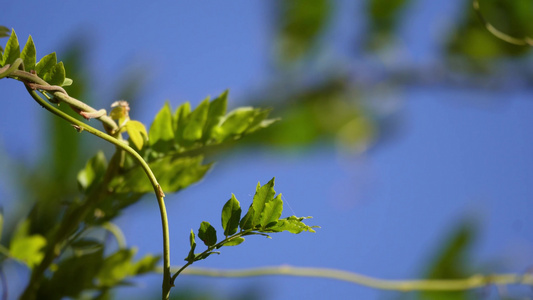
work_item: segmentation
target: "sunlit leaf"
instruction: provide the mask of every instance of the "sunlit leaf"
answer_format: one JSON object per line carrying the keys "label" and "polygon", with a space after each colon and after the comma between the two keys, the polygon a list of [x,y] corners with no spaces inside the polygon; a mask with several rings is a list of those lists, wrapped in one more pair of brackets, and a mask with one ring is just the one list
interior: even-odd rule
{"label": "sunlit leaf", "polygon": [[30,35],[21,53],[20,57],[22,58],[24,65],[26,71],[30,71],[35,69],[36,59],[36,49],[33,41],[31,35]]}
{"label": "sunlit leaf", "polygon": [[51,85],[61,85],[65,80],[65,70],[64,66],[62,62],[59,62],[54,66],[46,73],[44,74],[43,79],[48,83]]}
{"label": "sunlit leaf", "polygon": [[36,64],[35,69],[36,72],[38,76],[42,78],[45,74],[46,74],[57,64],[57,60],[56,53],[54,52],[45,56]]}
{"label": "sunlit leaf", "polygon": [[224,117],[221,125],[215,128],[213,133],[213,137],[220,141],[226,140],[229,136],[238,135],[242,133],[253,123],[254,117],[256,113],[253,107],[242,107],[234,110]]}
{"label": "sunlit leaf", "polygon": [[200,227],[198,231],[198,237],[203,241],[206,246],[211,246],[215,245],[217,240],[216,231],[215,229],[209,222],[203,221],[200,226]]}
{"label": "sunlit leaf", "polygon": [[275,178],[272,178],[268,183],[262,186],[261,186],[259,182],[256,188],[256,192],[254,196],[252,205],[255,212],[254,217],[252,221],[253,226],[261,224],[261,218],[264,211],[266,203],[272,201],[275,195],[274,184]]}
{"label": "sunlit leaf", "polygon": [[227,106],[227,100],[228,92],[227,90],[209,104],[209,109],[208,111],[206,123],[204,127],[203,140],[206,141],[212,136],[212,132],[215,127],[220,121],[226,112]]}
{"label": "sunlit leaf", "polygon": [[207,98],[202,101],[194,111],[190,114],[189,119],[184,129],[183,134],[183,139],[193,141],[200,139],[202,136],[203,129],[206,122],[209,108],[209,98]]}
{"label": "sunlit leaf", "polygon": [[230,240],[230,241],[223,244],[223,246],[235,246],[240,244],[245,241],[245,239],[241,237],[237,237]]}
{"label": "sunlit leaf", "polygon": [[11,257],[26,264],[31,269],[42,261],[44,254],[41,250],[47,243],[46,239],[42,236],[37,234],[31,235],[29,234],[30,223],[28,219],[18,225],[11,240],[9,250]]}
{"label": "sunlit leaf", "polygon": [[154,150],[159,151],[164,151],[168,150],[171,146],[173,142],[174,138],[174,133],[172,123],[172,113],[169,102],[166,102],[162,109],[158,112],[155,118],[150,127],[148,136],[150,144]]}
{"label": "sunlit leaf", "polygon": [[252,204],[250,206],[247,213],[245,215],[240,221],[239,225],[241,229],[241,230],[245,230],[252,229],[254,226],[253,222],[255,214],[255,212]]}
{"label": "sunlit leaf", "polygon": [[267,229],[276,232],[287,231],[296,234],[300,233],[304,231],[315,232],[314,228],[321,228],[318,226],[309,226],[302,222],[305,219],[309,219],[312,217],[300,217],[292,216],[280,220],[273,226],[272,226]]}
{"label": "sunlit leaf", "polygon": [[126,129],[131,140],[137,149],[140,150],[143,148],[144,143],[148,138],[148,134],[147,134],[145,126],[141,122],[133,120],[131,120],[126,123]]}
{"label": "sunlit leaf", "polygon": [[226,237],[232,235],[236,233],[238,229],[241,213],[241,209],[239,201],[236,198],[234,194],[232,194],[231,198],[227,201],[223,207],[221,219],[222,223],[222,226],[224,230],[224,234]]}
{"label": "sunlit leaf", "polygon": [[262,228],[266,228],[269,224],[276,223],[281,216],[283,209],[283,202],[281,198],[281,194],[279,194],[279,195],[270,201],[266,202],[264,206],[264,208],[261,214],[260,224]]}

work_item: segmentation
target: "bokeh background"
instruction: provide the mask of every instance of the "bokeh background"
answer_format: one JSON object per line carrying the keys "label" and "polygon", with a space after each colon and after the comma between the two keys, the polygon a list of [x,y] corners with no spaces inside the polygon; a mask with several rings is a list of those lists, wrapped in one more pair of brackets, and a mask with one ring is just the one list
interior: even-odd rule
{"label": "bokeh background", "polygon": [[[234,193],[244,206],[251,201],[256,184],[276,176],[276,191],[284,193],[285,215],[313,216],[309,223],[323,227],[314,234],[275,234],[272,240],[251,237],[240,247],[222,249],[223,254],[200,262],[196,266],[231,269],[285,264],[335,268],[387,279],[404,279],[428,277],[453,278],[480,272],[527,272],[533,264],[533,225],[531,219],[533,192],[533,100],[533,63],[530,48],[506,44],[489,33],[475,15],[468,0],[266,1],[30,1],[2,2],[0,24],[15,29],[22,44],[31,33],[36,45],[38,58],[55,50],[75,83],[68,92],[98,107],[108,108],[117,99],[130,101],[133,118],[148,124],[167,100],[174,107],[187,100],[195,106],[203,99],[230,89],[230,107],[250,105],[274,108],[272,115],[283,119],[278,124],[207,158],[218,163],[202,182],[167,198],[170,221],[172,263],[178,266],[188,251],[188,233],[203,220],[218,224],[222,204]],[[110,146],[86,134],[78,135],[69,125],[45,112],[33,102],[19,82],[1,79],[0,156],[0,200],[8,231],[39,197],[76,195],[76,174],[97,149],[113,150]],[[188,299],[515,299],[533,296],[530,289],[519,287],[493,288],[446,295],[388,292],[330,280],[273,276],[234,280],[183,276],[173,294]],[[138,245],[138,255],[161,252],[159,213],[154,199],[150,196],[127,210],[116,222],[123,230],[129,245]],[[533,36],[533,1],[483,0],[481,9],[492,25],[514,36]],[[148,275],[135,280],[137,286],[118,289],[116,299],[159,299],[160,275]],[[27,280],[28,270],[13,261],[5,266],[11,299],[15,299]]]}

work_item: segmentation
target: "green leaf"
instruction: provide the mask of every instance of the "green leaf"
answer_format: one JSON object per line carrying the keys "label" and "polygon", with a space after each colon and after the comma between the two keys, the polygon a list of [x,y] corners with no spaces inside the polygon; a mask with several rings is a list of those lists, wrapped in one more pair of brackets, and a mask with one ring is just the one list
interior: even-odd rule
{"label": "green leaf", "polygon": [[96,186],[101,180],[107,168],[107,162],[104,154],[101,150],[97,154],[88,161],[84,169],[79,172],[77,176],[78,185],[82,191],[86,192],[90,191],[92,187]]}
{"label": "green leaf", "polygon": [[189,262],[194,262],[195,256],[194,252],[196,247],[195,236],[194,231],[191,229],[189,240],[190,240],[190,248],[191,246],[188,256],[184,259]]}
{"label": "green leaf", "polygon": [[220,126],[216,127],[213,131],[213,136],[217,141],[221,142],[227,139],[232,136],[239,135],[245,132],[245,131],[253,121],[256,113],[255,109],[251,107],[242,107],[234,110],[224,117],[222,121]]}
{"label": "green leaf", "polygon": [[0,38],[7,37],[10,35],[10,31],[11,31],[10,29],[4,26],[0,26]]}
{"label": "green leaf", "polygon": [[206,122],[209,108],[209,97],[201,102],[198,106],[190,115],[187,123],[185,126],[183,133],[183,137],[185,140],[194,141],[199,140],[202,136],[203,129]]}
{"label": "green leaf", "polygon": [[12,64],[16,59],[20,57],[20,47],[17,36],[14,29],[11,32],[11,33],[10,37],[6,45],[5,50],[2,57],[1,66],[5,66],[7,64]]}
{"label": "green leaf", "polygon": [[241,209],[239,201],[236,198],[234,194],[232,194],[231,198],[227,201],[223,207],[221,219],[222,223],[222,226],[224,230],[224,234],[226,237],[234,234],[237,232],[241,215]]}
{"label": "green leaf", "polygon": [[170,106],[168,102],[166,102],[162,109],[158,113],[155,118],[150,127],[148,136],[149,138],[150,144],[154,150],[164,152],[168,150],[171,146],[174,139],[174,135],[172,123],[172,114]]}
{"label": "green leaf", "polygon": [[30,224],[29,220],[27,219],[19,224],[15,231],[10,243],[10,249],[9,249],[11,257],[26,264],[31,269],[40,263],[44,257],[44,253],[41,250],[47,243],[46,239],[42,236],[37,234],[31,235],[29,234]]}
{"label": "green leaf", "polygon": [[265,204],[273,200],[275,195],[274,184],[275,178],[273,178],[266,184],[261,187],[259,181],[256,188],[256,192],[254,196],[252,206],[255,212],[252,222],[252,226],[254,227],[261,224],[262,215],[265,209]]}
{"label": "green leaf", "polygon": [[99,283],[101,287],[112,287],[124,281],[128,277],[152,271],[154,270],[156,265],[160,258],[156,256],[147,255],[137,262],[133,262],[133,258],[137,250],[134,248],[130,249],[121,249],[105,259],[101,268],[97,276]]}
{"label": "green leaf", "polygon": [[268,230],[275,232],[288,231],[292,233],[296,234],[300,233],[304,231],[315,232],[312,228],[321,228],[318,226],[309,226],[302,222],[305,219],[309,219],[312,217],[300,217],[292,216],[287,218],[279,220],[275,225],[268,228]]}
{"label": "green leaf", "polygon": [[144,143],[148,138],[148,134],[147,134],[145,126],[141,122],[133,120],[131,120],[126,123],[126,129],[130,138],[130,139],[137,149],[140,150],[143,148]]}
{"label": "green leaf", "polygon": [[31,35],[30,35],[26,43],[25,47],[24,47],[20,56],[22,58],[24,65],[24,67],[26,71],[30,71],[35,69],[36,59],[36,49],[33,41]]}
{"label": "green leaf", "polygon": [[[166,156],[148,164],[158,179],[159,183],[165,192],[175,192],[184,188],[202,179],[209,169],[212,164],[202,165],[203,156],[189,157],[180,157]],[[138,193],[149,193],[153,192],[153,188],[149,180],[140,166],[137,166],[123,174],[114,178],[110,185],[116,193],[127,193],[131,192]]]}
{"label": "green leaf", "polygon": [[266,202],[264,208],[264,209],[261,215],[260,224],[263,229],[267,227],[270,224],[276,224],[279,219],[281,216],[283,208],[283,202],[281,198],[281,194],[277,194],[279,195],[276,197],[271,201]]}
{"label": "green leaf", "polygon": [[36,64],[35,69],[36,72],[39,77],[43,78],[43,76],[47,73],[57,64],[57,60],[56,53],[54,52],[45,56]]}
{"label": "green leaf", "polygon": [[72,85],[73,81],[71,78],[65,78],[64,82],[60,85],[62,86],[63,86],[63,87]]}
{"label": "green leaf", "polygon": [[239,224],[241,230],[247,230],[253,228],[254,226],[253,222],[255,213],[253,206],[254,205],[250,205],[248,212],[246,214],[241,220]]}
{"label": "green leaf", "polygon": [[59,62],[53,67],[45,74],[44,73],[43,80],[44,80],[51,85],[61,85],[65,80],[65,70],[64,66],[62,62]]}
{"label": "green leaf", "polygon": [[205,126],[204,127],[203,140],[204,142],[211,138],[213,129],[216,127],[226,112],[227,106],[227,102],[228,90],[224,92],[210,103]]}
{"label": "green leaf", "polygon": [[203,221],[200,226],[199,230],[198,231],[198,237],[203,241],[206,246],[212,246],[216,244],[217,239],[215,227],[211,226],[209,222]]}
{"label": "green leaf", "polygon": [[235,246],[241,244],[245,239],[241,237],[236,237],[225,243],[221,246]]}

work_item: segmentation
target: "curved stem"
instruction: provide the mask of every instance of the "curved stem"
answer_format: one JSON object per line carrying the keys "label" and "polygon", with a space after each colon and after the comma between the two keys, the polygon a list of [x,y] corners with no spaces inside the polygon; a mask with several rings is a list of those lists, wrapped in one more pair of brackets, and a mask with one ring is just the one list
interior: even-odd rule
{"label": "curved stem", "polygon": [[228,270],[201,268],[189,268],[181,273],[185,275],[234,278],[237,277],[249,277],[275,275],[324,278],[344,281],[377,289],[388,290],[392,290],[405,292],[412,291],[458,291],[474,289],[492,285],[510,285],[515,284],[533,286],[533,274],[527,274],[522,275],[512,274],[474,275],[470,277],[462,279],[434,280],[388,280],[371,277],[351,272],[333,269],[323,268],[313,268],[297,267],[286,265],[281,266],[267,267],[238,270]]}
{"label": "curved stem", "polygon": [[[163,191],[151,169],[143,158],[132,148],[125,143],[85,123],[78,120],[58,109],[43,99],[33,90],[26,86],[27,89],[31,96],[43,107],[54,114],[73,124],[76,128],[85,130],[90,133],[111,143],[122,149],[131,155],[141,166],[151,182],[157,198],[161,217],[163,236],[163,259],[164,257],[163,299],[168,299],[171,287],[170,282],[170,256],[169,235],[168,222]],[[63,93],[59,92],[57,93],[64,95]]]}

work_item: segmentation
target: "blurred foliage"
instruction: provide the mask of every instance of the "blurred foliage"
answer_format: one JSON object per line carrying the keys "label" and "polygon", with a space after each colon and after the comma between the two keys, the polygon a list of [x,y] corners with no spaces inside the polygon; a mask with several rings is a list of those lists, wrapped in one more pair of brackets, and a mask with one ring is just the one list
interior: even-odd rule
{"label": "blurred foliage", "polygon": [[369,0],[367,5],[367,16],[368,14],[370,28],[367,34],[368,40],[367,42],[370,49],[376,49],[385,46],[395,34],[395,30],[400,20],[402,10],[409,2],[409,0]]}

